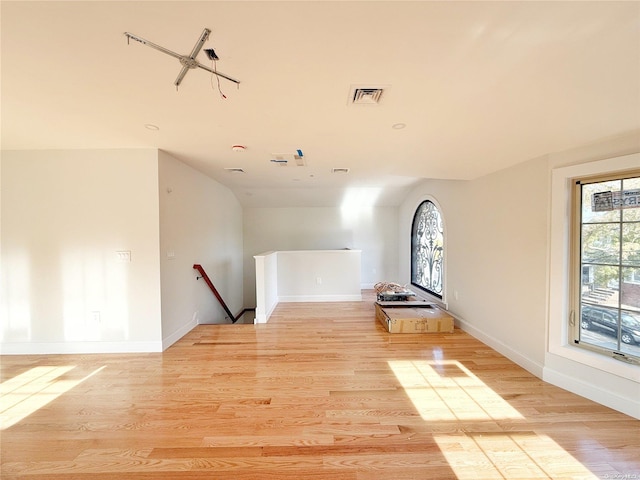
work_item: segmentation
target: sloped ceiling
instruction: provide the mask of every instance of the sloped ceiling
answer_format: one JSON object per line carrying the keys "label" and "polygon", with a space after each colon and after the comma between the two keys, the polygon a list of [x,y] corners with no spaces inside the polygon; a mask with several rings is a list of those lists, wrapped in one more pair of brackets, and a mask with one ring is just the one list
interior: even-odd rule
{"label": "sloped ceiling", "polygon": [[[1,1],[1,137],[3,149],[161,148],[232,189],[244,206],[338,206],[348,194],[361,191],[381,205],[397,205],[409,186],[425,178],[472,179],[551,152],[568,149],[640,128],[640,2],[489,2],[369,1],[217,2],[91,1],[61,2]],[[188,55],[205,26],[213,30],[205,48],[214,48],[218,55],[217,70],[242,81],[239,86],[199,69],[190,70],[177,91],[173,83],[182,67],[178,60],[125,37],[127,31],[181,54]],[[379,105],[349,105],[352,86],[385,86]],[[303,150],[306,167],[280,167],[270,161],[275,153],[291,154]],[[332,174],[332,168],[350,168],[349,174]],[[202,51],[196,59],[212,67]],[[243,152],[231,151],[235,144],[247,146]],[[242,168],[245,173],[229,173],[228,167]],[[160,127],[155,131],[145,128],[146,123]]]}

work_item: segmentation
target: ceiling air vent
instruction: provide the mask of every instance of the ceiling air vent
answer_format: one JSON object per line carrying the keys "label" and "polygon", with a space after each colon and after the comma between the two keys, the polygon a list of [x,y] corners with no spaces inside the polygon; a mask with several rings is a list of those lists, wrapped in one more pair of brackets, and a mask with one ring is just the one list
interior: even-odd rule
{"label": "ceiling air vent", "polygon": [[348,168],[332,168],[332,173],[342,174],[346,174],[349,173],[350,169]]}
{"label": "ceiling air vent", "polygon": [[380,103],[385,89],[383,86],[352,86],[349,99],[349,103],[355,105],[376,105]]}

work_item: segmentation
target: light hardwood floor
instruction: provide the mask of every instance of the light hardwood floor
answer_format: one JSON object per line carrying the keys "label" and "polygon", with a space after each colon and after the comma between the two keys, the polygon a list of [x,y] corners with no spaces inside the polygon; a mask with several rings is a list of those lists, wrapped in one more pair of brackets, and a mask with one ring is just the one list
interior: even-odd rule
{"label": "light hardwood floor", "polygon": [[162,354],[2,356],[1,440],[2,479],[126,480],[130,479],[345,480],[602,478],[640,480],[640,421],[545,383],[457,328],[454,334],[388,334],[374,321],[373,294],[367,291],[365,302],[279,305],[267,325],[199,326]]}

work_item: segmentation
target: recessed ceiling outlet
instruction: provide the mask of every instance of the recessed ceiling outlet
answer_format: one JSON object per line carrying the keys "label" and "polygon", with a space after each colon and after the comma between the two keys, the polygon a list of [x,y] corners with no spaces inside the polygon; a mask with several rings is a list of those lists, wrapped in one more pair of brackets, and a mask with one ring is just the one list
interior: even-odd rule
{"label": "recessed ceiling outlet", "polygon": [[346,174],[349,173],[350,169],[348,168],[332,168],[332,173]]}
{"label": "recessed ceiling outlet", "polygon": [[233,167],[228,167],[224,169],[229,173],[242,174],[246,172],[241,168]]}
{"label": "recessed ceiling outlet", "polygon": [[351,86],[349,98],[349,103],[355,105],[376,105],[380,103],[382,99],[387,86],[381,86]]}

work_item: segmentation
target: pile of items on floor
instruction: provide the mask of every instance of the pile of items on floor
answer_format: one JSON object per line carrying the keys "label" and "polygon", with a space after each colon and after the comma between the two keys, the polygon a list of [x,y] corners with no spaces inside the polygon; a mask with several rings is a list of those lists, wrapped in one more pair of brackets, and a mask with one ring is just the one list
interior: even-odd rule
{"label": "pile of items on floor", "polygon": [[454,329],[453,318],[443,309],[433,303],[418,299],[415,293],[403,286],[394,283],[380,282],[374,286],[377,298],[375,303],[376,317],[389,333],[431,333],[446,332],[453,333]]}

